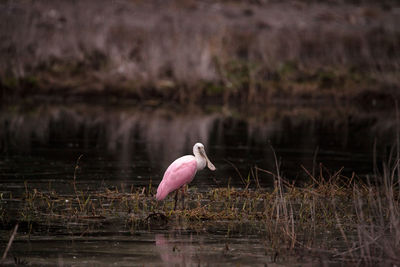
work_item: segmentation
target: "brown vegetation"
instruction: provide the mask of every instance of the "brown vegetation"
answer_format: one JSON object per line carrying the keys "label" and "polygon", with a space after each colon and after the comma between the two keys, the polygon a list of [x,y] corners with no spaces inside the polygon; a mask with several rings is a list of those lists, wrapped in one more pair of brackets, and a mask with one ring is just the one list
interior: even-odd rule
{"label": "brown vegetation", "polygon": [[[336,173],[330,173],[321,166],[317,176],[306,170],[311,182],[300,186],[288,182],[280,176],[278,168],[276,173],[254,168],[241,189],[229,186],[225,188],[215,188],[205,192],[191,190],[185,210],[174,211],[172,197],[164,202],[157,202],[154,197],[155,187],[130,188],[130,192],[122,192],[117,189],[104,189],[95,193],[81,190],[75,174],[72,183],[73,193],[69,195],[60,195],[51,188],[43,192],[30,188],[26,183],[26,191],[21,199],[2,194],[1,208],[1,224],[12,226],[17,221],[27,234],[20,236],[16,239],[28,239],[31,232],[64,228],[72,238],[94,233],[108,223],[116,223],[133,232],[139,229],[152,229],[169,228],[175,225],[195,231],[210,231],[216,227],[229,234],[243,230],[245,234],[254,231],[262,234],[265,238],[266,254],[277,255],[306,251],[312,254],[325,254],[333,261],[342,260],[370,266],[399,264],[400,260],[398,253],[400,240],[399,227],[400,221],[399,206],[398,174],[399,159],[383,168],[384,173],[373,178],[374,182],[360,180],[357,176],[344,177],[339,169]],[[274,178],[274,186],[270,191],[258,187],[258,180],[263,174]],[[14,209],[4,203],[22,201],[19,209]],[[242,230],[237,225],[247,225]]]}
{"label": "brown vegetation", "polygon": [[250,1],[243,3],[232,1],[169,1],[161,3],[154,1],[80,1],[76,3],[47,1],[3,1],[0,5],[1,16],[0,21],[0,86],[3,97],[37,94],[45,94],[62,96],[79,95],[105,95],[128,96],[138,99],[160,98],[185,102],[208,98],[218,99],[222,102],[228,102],[233,99],[245,99],[248,103],[265,102],[273,98],[292,97],[323,98],[335,96],[351,98],[363,92],[377,92],[389,96],[396,94],[399,84],[400,41],[398,8],[390,0],[380,4],[364,3],[360,5],[317,1],[279,2]]}

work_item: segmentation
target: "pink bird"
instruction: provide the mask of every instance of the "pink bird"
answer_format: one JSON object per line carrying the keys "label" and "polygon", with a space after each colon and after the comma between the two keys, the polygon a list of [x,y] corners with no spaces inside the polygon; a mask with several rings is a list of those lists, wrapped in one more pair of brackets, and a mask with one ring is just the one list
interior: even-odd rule
{"label": "pink bird", "polygon": [[[196,143],[193,148],[193,155],[188,155],[181,157],[177,159],[169,166],[165,172],[162,180],[158,187],[156,197],[157,200],[161,200],[165,199],[167,195],[171,192],[176,190],[190,183],[193,179],[197,171],[203,169],[207,166],[212,171],[216,170],[215,166],[211,162],[208,158],[204,149],[204,145],[200,143]],[[176,191],[175,200],[175,209],[177,203],[178,191]],[[184,206],[184,188],[183,191],[182,202]]]}

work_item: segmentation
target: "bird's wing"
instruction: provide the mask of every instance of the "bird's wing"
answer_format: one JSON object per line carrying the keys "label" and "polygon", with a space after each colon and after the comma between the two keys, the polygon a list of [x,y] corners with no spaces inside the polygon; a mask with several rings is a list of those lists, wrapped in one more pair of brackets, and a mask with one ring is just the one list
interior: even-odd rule
{"label": "bird's wing", "polygon": [[190,182],[193,178],[197,170],[197,164],[195,158],[192,156],[185,156],[176,160],[168,167],[160,184],[157,190],[157,199],[161,200],[167,196],[171,192]]}

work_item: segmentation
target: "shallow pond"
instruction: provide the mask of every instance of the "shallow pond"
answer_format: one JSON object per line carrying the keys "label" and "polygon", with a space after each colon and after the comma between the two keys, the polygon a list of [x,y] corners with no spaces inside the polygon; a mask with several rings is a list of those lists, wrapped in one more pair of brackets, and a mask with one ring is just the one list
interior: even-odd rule
{"label": "shallow pond", "polygon": [[[223,110],[214,112],[198,110],[172,111],[165,109],[87,105],[45,105],[32,107],[10,106],[3,107],[0,114],[0,173],[2,190],[15,190],[26,181],[35,186],[48,186],[49,181],[55,186],[65,183],[69,183],[72,178],[76,161],[82,155],[78,180],[96,188],[101,183],[112,185],[147,185],[151,182],[156,185],[161,179],[164,170],[174,159],[182,155],[191,153],[193,144],[198,141],[205,144],[207,153],[219,170],[215,172],[205,171],[199,173],[192,185],[203,188],[228,185],[229,180],[234,185],[243,185],[240,176],[247,177],[251,167],[257,166],[270,171],[275,171],[275,162],[271,147],[275,150],[285,177],[290,180],[307,178],[300,165],[312,170],[322,163],[328,170],[335,171],[344,166],[344,173],[349,175],[354,171],[360,176],[373,172],[374,144],[377,148],[375,155],[378,161],[387,155],[395,142],[395,112],[361,112],[355,109],[328,107],[270,107],[246,114],[235,111]],[[266,177],[261,177],[260,182],[263,186],[269,186],[272,181]]]}
{"label": "shallow pond", "polygon": [[[52,237],[42,237],[32,238],[29,242],[23,241],[16,241],[13,245],[13,253],[21,263],[50,266],[69,266],[74,265],[96,266],[101,265],[128,266],[217,266],[233,264],[239,266],[263,266],[267,263],[278,266],[294,264],[301,262],[302,264],[317,265],[322,261],[329,263],[327,259],[321,258],[309,258],[298,256],[279,256],[267,250],[265,240],[257,235],[245,235],[230,237],[222,234],[204,234],[185,231],[173,231],[144,231],[133,234],[127,233],[105,233],[112,234],[99,237],[68,238]],[[15,260],[10,259],[5,263],[12,265]]]}
{"label": "shallow pond", "polygon": [[[12,105],[2,107],[0,114],[0,190],[3,198],[21,196],[27,188],[43,190],[50,188],[60,194],[70,194],[77,159],[82,155],[76,175],[78,185],[88,191],[95,191],[99,188],[117,188],[128,191],[138,187],[157,186],[166,167],[177,157],[190,153],[195,142],[203,142],[209,157],[217,168],[216,173],[206,170],[198,173],[191,186],[203,192],[211,188],[231,186],[244,187],[249,177],[250,187],[256,187],[255,175],[261,187],[270,187],[274,181],[270,175],[263,172],[255,173],[255,166],[268,171],[276,172],[273,148],[276,152],[281,171],[286,179],[300,183],[307,182],[308,177],[301,166],[312,172],[324,171],[327,175],[343,168],[342,174],[351,176],[354,171],[359,177],[373,173],[374,161],[380,162],[388,156],[395,142],[396,118],[394,111],[361,111],[353,107],[311,106],[273,106],[246,112],[228,108],[218,109],[213,108],[180,110],[128,105],[111,106],[75,104],[43,105],[28,106]],[[161,263],[189,265],[222,265],[226,264],[259,265],[273,262],[286,264],[298,262],[312,264],[324,259],[272,256],[264,237],[255,230],[245,229],[230,236],[224,226],[214,231],[190,231],[178,225],[161,229],[143,229],[133,232],[128,231],[124,225],[115,224],[113,228],[100,226],[93,235],[72,235],[66,230],[37,232],[29,236],[21,229],[21,236],[15,240],[10,253],[18,260],[34,264],[53,265],[99,265],[157,265]],[[2,249],[8,240],[10,229],[6,229],[1,232]],[[9,257],[8,263],[13,264],[14,260]]]}

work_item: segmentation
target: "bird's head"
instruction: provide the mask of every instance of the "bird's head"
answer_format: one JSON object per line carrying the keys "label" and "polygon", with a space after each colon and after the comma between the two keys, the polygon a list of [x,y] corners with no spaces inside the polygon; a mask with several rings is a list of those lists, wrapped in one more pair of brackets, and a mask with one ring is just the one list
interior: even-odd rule
{"label": "bird's head", "polygon": [[200,143],[196,143],[193,148],[193,152],[195,156],[199,156],[205,159],[207,164],[207,167],[211,170],[213,171],[217,169],[215,167],[208,158],[205,151],[204,145]]}

